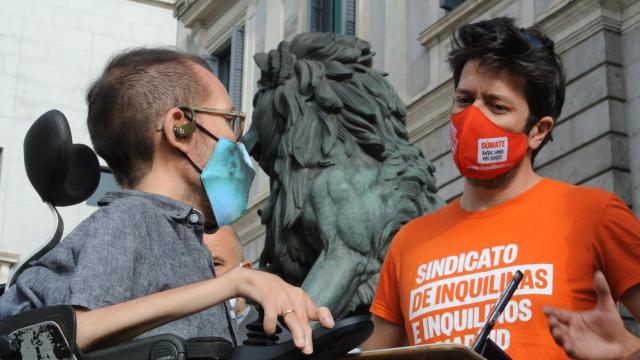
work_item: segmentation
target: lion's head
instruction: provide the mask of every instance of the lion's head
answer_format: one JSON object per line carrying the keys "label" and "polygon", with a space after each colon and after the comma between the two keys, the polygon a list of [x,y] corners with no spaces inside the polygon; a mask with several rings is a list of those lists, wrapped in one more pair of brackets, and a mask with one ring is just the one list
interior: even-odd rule
{"label": "lion's head", "polygon": [[258,83],[259,89],[254,98],[254,109],[251,127],[244,140],[248,150],[270,177],[283,175],[284,170],[277,161],[290,157],[302,168],[331,166],[336,161],[352,155],[354,146],[358,146],[370,157],[381,162],[392,157],[404,162],[408,172],[414,173],[432,192],[436,192],[432,165],[423,158],[417,148],[409,142],[404,121],[406,113],[405,107],[395,91],[384,78],[385,74],[371,67],[373,55],[369,43],[355,37],[330,33],[304,33],[295,36],[291,43],[282,41],[277,50],[255,55],[255,60],[261,71],[261,78]]}

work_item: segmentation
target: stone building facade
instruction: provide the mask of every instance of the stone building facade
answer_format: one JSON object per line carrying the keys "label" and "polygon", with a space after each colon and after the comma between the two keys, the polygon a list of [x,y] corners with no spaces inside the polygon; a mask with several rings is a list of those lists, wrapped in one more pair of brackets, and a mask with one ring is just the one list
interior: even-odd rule
{"label": "stone building facade", "polygon": [[[633,208],[636,214],[640,213],[640,87],[640,1],[626,0],[477,0],[455,1],[433,0],[354,0],[354,35],[370,42],[375,53],[374,67],[390,74],[388,78],[408,108],[407,125],[411,139],[435,165],[439,195],[449,201],[461,193],[464,182],[451,159],[448,136],[448,124],[453,91],[452,77],[445,60],[450,47],[450,34],[458,25],[498,16],[512,16],[524,27],[536,25],[554,40],[565,67],[567,82],[566,102],[554,132],[554,140],[542,150],[536,160],[536,170],[544,176],[576,184],[595,186],[617,193]],[[276,48],[280,41],[290,39],[297,33],[312,30],[316,20],[314,11],[320,6],[346,7],[341,0],[177,0],[174,12],[179,21],[178,47],[206,57],[217,54],[227,47],[238,47],[233,38],[233,29],[243,27],[242,56],[233,60],[244,70],[234,88],[241,86],[241,96],[236,105],[249,114],[259,72],[252,59],[254,54]],[[233,225],[240,235],[248,260],[256,261],[263,246],[264,229],[256,212],[261,208],[268,194],[268,178],[260,171],[251,193],[250,211]],[[638,326],[629,320],[629,327]]]}
{"label": "stone building facade", "polygon": [[[67,115],[75,143],[91,144],[86,127],[86,108],[84,96],[89,83],[98,76],[109,58],[117,52],[127,48],[146,45],[175,46],[177,23],[172,14],[172,3],[165,0],[116,1],[108,0],[21,0],[17,1],[0,1],[0,241],[0,284],[5,282],[11,266],[40,246],[53,229],[53,218],[32,187],[26,175],[23,160],[23,139],[28,127],[43,113],[55,107]],[[81,204],[60,209],[67,233],[97,208],[82,202]]]}

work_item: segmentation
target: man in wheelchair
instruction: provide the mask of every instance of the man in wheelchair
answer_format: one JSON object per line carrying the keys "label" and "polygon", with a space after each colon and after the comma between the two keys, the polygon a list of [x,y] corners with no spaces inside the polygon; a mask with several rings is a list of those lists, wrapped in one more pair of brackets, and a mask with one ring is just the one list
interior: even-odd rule
{"label": "man in wheelchair", "polygon": [[207,336],[219,336],[236,345],[236,327],[230,319],[226,299],[243,296],[261,305],[264,311],[263,329],[269,334],[275,332],[277,317],[281,318],[291,332],[296,347],[306,354],[313,352],[311,321],[316,319],[327,329],[335,325],[328,308],[317,306],[302,290],[269,273],[238,267],[216,278],[211,254],[202,242],[203,232],[212,231],[239,218],[246,209],[248,194],[254,175],[249,156],[239,141],[243,130],[244,114],[234,109],[227,91],[200,58],[169,49],[134,49],[111,58],[103,73],[91,86],[87,94],[89,132],[96,152],[107,162],[124,191],[108,193],[100,202],[101,208],[75,228],[63,241],[21,273],[0,299],[0,322],[26,310],[62,304],[73,306],[77,322],[76,343],[83,352],[167,332],[186,339]]}

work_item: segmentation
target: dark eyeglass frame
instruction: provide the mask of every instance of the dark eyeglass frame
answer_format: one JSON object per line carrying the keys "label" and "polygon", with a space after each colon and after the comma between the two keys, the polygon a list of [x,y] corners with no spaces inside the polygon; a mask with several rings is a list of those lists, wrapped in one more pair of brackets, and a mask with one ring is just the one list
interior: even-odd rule
{"label": "dark eyeglass frame", "polygon": [[[240,141],[243,134],[246,117],[246,113],[233,110],[229,110],[201,107],[196,107],[185,105],[177,107],[183,111],[186,119],[194,124],[194,126],[197,125],[197,113],[203,113],[222,116],[227,122],[231,128],[237,141]],[[157,130],[161,130],[161,126],[160,124]]]}
{"label": "dark eyeglass frame", "polygon": [[204,113],[214,115],[219,115],[223,117],[227,122],[233,131],[237,141],[241,141],[240,140],[243,134],[244,129],[244,125],[246,118],[246,114],[243,112],[232,110],[226,110],[213,108],[184,106],[180,108],[187,108],[191,109],[194,116],[194,121],[196,120],[195,115],[197,113]]}

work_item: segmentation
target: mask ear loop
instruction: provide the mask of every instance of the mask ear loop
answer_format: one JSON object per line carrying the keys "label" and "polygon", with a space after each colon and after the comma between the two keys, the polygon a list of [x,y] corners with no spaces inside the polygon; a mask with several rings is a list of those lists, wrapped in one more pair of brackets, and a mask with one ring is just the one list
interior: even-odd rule
{"label": "mask ear loop", "polygon": [[178,108],[184,113],[184,115],[188,122],[183,125],[178,127],[174,127],[174,132],[179,132],[180,134],[175,133],[177,137],[185,137],[193,133],[198,129],[199,129],[211,137],[217,142],[219,142],[219,137],[218,137],[197,122],[197,111],[189,106],[182,106]]}
{"label": "mask ear loop", "polygon": [[[173,130],[176,137],[184,137],[188,136],[192,134],[198,129],[199,129],[212,138],[218,143],[220,138],[218,137],[202,126],[197,122],[197,113],[194,109],[189,106],[180,106],[179,108],[184,114],[185,118],[188,122],[186,124],[179,126],[175,126]],[[183,153],[195,169],[200,173],[204,172],[191,158],[188,154],[180,150],[179,151]]]}
{"label": "mask ear loop", "polygon": [[[215,135],[207,129],[196,122],[194,120],[194,122],[199,129],[212,138],[216,141],[216,144],[212,150],[212,155],[214,150],[215,152],[215,148],[220,141],[220,138]],[[201,174],[204,170],[205,169],[200,169],[191,158],[187,155],[187,156],[191,162],[198,170]]]}
{"label": "mask ear loop", "polygon": [[216,141],[216,143],[220,141],[220,139],[219,137],[215,135],[207,129],[196,122],[195,123],[196,127],[212,138]]}
{"label": "mask ear loop", "polygon": [[[540,144],[537,149],[533,151],[532,163],[532,165],[534,160],[541,148],[549,142],[551,142],[554,140],[552,135],[550,132],[543,140]],[[539,121],[539,118],[537,121],[533,122],[530,123],[528,118],[527,120],[527,124],[525,128],[525,134],[527,134],[528,135],[533,128]]]}

